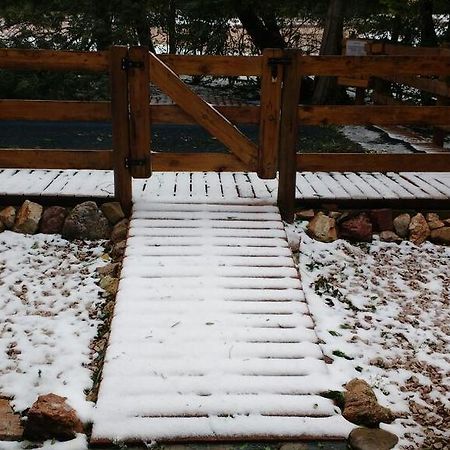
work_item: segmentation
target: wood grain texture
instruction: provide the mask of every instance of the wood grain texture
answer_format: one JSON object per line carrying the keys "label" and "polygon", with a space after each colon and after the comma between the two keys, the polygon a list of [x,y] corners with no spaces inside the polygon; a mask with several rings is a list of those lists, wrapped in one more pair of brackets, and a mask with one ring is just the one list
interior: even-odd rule
{"label": "wood grain texture", "polygon": [[0,168],[29,169],[83,169],[106,170],[113,168],[113,152],[109,150],[89,150],[45,149],[0,149]]}
{"label": "wood grain texture", "polygon": [[236,157],[240,159],[246,164],[252,165],[256,160],[257,149],[256,145],[252,142],[234,126],[219,112],[212,106],[202,99],[185,85],[176,74],[155,55],[150,54],[150,75],[151,81],[158,85],[165,92],[188,114],[199,124],[226,146]]}
{"label": "wood grain texture", "polygon": [[281,107],[281,98],[283,74],[283,65],[279,64],[273,68],[269,63],[270,58],[281,58],[283,55],[283,50],[279,49],[265,49],[263,55],[261,86],[260,127],[259,131],[258,166],[258,177],[265,179],[274,179],[277,175],[280,131]]}
{"label": "wood grain texture", "polygon": [[111,48],[110,69],[111,91],[112,120],[113,132],[114,168],[114,180],[115,196],[119,201],[126,214],[131,213],[132,201],[132,178],[130,172],[126,166],[126,159],[130,157],[129,140],[128,90],[127,72],[122,69],[122,59],[128,56],[128,51],[126,47],[115,46]]}
{"label": "wood grain texture", "polygon": [[389,75],[450,75],[450,58],[445,56],[386,56],[361,56],[357,57],[347,56],[302,56],[301,59],[305,75],[340,76],[346,77],[359,76],[376,76],[381,77]]}
{"label": "wood grain texture", "polygon": [[411,124],[425,124],[446,125],[450,124],[450,107],[446,106],[398,106],[396,102],[394,106],[339,106],[300,106],[298,109],[298,119],[301,123],[309,125],[325,125],[329,124],[344,125],[368,125],[372,124],[377,125],[400,124],[404,125]]}
{"label": "wood grain texture", "polygon": [[313,153],[311,154],[297,154],[296,158],[298,171],[348,172],[446,172],[450,171],[450,153],[428,154],[344,154],[346,153],[334,154]]}
{"label": "wood grain texture", "polygon": [[97,101],[93,102],[75,101],[51,101],[29,100],[0,100],[0,120],[34,120],[43,121],[47,120],[52,121],[106,121],[111,120],[111,107],[110,102]]}
{"label": "wood grain texture", "polygon": [[261,69],[262,57],[258,56],[227,56],[205,55],[200,56],[184,55],[170,55],[166,54],[157,56],[175,72],[182,75],[204,75],[227,76],[256,76],[261,75]]}
{"label": "wood grain texture", "polygon": [[251,166],[245,164],[233,155],[220,153],[152,153],[152,160],[153,170],[158,171],[165,171],[176,172],[183,171],[202,172],[213,171],[211,172],[256,171],[255,165]]}
{"label": "wood grain texture", "polygon": [[296,181],[296,146],[299,121],[297,119],[297,114],[300,92],[301,77],[300,66],[303,70],[303,64],[300,63],[300,53],[296,50],[285,50],[284,57],[290,59],[290,64],[286,65],[283,78],[283,85],[281,114],[279,154],[279,183],[277,200],[282,218],[288,223],[292,223],[294,219]]}
{"label": "wood grain texture", "polygon": [[103,72],[108,70],[109,64],[109,51],[95,52],[85,52],[52,50],[36,50],[14,49],[0,49],[0,68],[18,70],[41,70],[64,71],[80,71]]}
{"label": "wood grain texture", "polygon": [[130,141],[130,154],[132,159],[145,162],[141,165],[131,165],[130,170],[132,177],[137,178],[148,178],[151,174],[151,169],[150,146],[151,141],[150,120],[150,92],[149,69],[149,53],[147,47],[133,47],[129,49],[129,57],[131,61],[142,63],[142,68],[128,68],[129,99]]}
{"label": "wood grain texture", "polygon": [[[259,123],[260,117],[260,107],[257,105],[241,105],[237,106],[219,105],[214,105],[213,106],[218,112],[224,116],[231,122],[237,124],[255,124]],[[150,106],[152,123],[165,123],[188,124],[196,124],[197,122],[177,105],[167,105],[151,104]]]}

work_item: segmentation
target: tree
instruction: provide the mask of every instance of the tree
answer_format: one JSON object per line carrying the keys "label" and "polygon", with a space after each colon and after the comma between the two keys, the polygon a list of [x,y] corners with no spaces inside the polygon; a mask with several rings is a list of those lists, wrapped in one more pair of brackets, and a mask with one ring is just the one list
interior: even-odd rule
{"label": "tree", "polygon": [[[341,53],[341,44],[343,36],[344,15],[345,11],[345,4],[344,0],[330,0],[321,44],[320,55],[337,55]],[[317,77],[313,95],[313,103],[318,104],[324,104],[329,98],[333,96],[333,91],[336,87],[336,77]]]}

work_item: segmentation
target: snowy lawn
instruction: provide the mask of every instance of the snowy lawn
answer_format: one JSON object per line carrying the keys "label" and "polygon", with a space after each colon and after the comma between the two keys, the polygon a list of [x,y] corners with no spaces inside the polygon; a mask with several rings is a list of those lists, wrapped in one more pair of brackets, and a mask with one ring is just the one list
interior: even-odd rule
{"label": "snowy lawn", "polygon": [[[104,263],[102,256],[104,249],[99,243],[72,243],[51,235],[26,236],[5,230],[0,237],[0,395],[13,397],[12,405],[17,412],[29,408],[40,394],[54,393],[66,397],[69,404],[75,408],[83,421],[90,420],[93,404],[85,400],[85,391],[92,386],[91,373],[88,367],[92,357],[89,347],[92,340],[96,335],[99,322],[97,310],[102,299],[99,294],[95,269]],[[0,448],[13,448],[13,444],[1,442]],[[81,436],[77,441],[78,449],[81,441]]]}
{"label": "snowy lawn", "polygon": [[380,403],[403,416],[390,425],[382,426],[400,437],[398,448],[408,449],[427,448],[448,448],[450,411],[450,348],[449,344],[450,326],[450,248],[427,243],[419,247],[405,241],[402,245],[383,243],[377,240],[370,244],[353,245],[342,240],[327,245],[310,239],[297,223],[297,230],[301,237],[299,265],[304,290],[325,355],[333,359],[330,369],[336,380],[343,384],[355,377],[363,378],[374,387]]}

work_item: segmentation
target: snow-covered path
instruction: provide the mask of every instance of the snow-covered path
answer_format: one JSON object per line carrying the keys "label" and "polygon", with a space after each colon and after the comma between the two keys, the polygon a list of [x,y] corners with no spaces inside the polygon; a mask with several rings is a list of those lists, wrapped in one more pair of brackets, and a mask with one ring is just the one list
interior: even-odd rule
{"label": "snow-covered path", "polygon": [[346,437],[353,426],[343,419],[332,402],[317,394],[338,387],[330,379],[306,303],[278,209],[274,205],[242,204],[225,204],[151,203],[142,201],[135,204],[106,358],[93,427],[93,442],[131,441],[259,438]]}

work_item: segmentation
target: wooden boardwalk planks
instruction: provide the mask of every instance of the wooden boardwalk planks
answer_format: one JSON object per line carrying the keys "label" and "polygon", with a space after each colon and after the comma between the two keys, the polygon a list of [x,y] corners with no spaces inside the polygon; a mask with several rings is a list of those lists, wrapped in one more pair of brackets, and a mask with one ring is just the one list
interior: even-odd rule
{"label": "wooden boardwalk planks", "polygon": [[208,440],[307,438],[343,438],[353,426],[345,421],[331,401],[320,397],[319,393],[330,388],[327,369],[309,314],[278,209],[272,205],[261,205],[255,200],[248,200],[247,204],[183,203],[151,203],[141,199],[135,203],[97,406],[91,443],[108,445],[113,442]]}
{"label": "wooden boardwalk planks", "polygon": [[[416,199],[444,200],[450,198],[450,176],[446,173],[372,173],[302,172],[297,174],[296,187],[296,198],[303,200],[383,200]],[[164,201],[168,200],[200,202],[208,201],[223,202],[240,199],[244,202],[250,199],[257,199],[274,203],[277,193],[277,180],[261,180],[255,173],[211,172],[155,172],[150,179],[133,181],[133,196],[135,200],[143,199]],[[114,189],[112,172],[108,171],[69,170],[65,171],[56,170],[2,169],[0,173],[0,195],[22,196],[86,196],[109,197],[113,195]]]}

